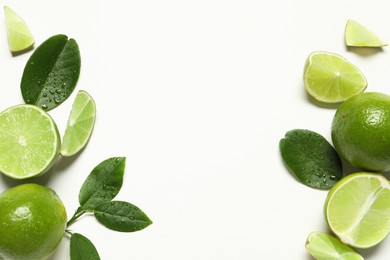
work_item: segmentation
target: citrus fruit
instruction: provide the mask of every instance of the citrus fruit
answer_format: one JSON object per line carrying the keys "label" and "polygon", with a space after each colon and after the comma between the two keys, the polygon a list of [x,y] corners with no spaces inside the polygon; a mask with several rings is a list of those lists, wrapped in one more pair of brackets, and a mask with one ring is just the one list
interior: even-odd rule
{"label": "citrus fruit", "polygon": [[379,47],[388,45],[388,44],[380,39],[377,35],[367,28],[359,23],[351,19],[349,21],[348,19],[345,29],[345,41],[347,46],[362,47]]}
{"label": "citrus fruit", "polygon": [[390,232],[390,183],[384,176],[374,173],[361,172],[348,175],[339,181],[336,185],[332,187],[327,196],[324,209],[326,219],[330,228],[338,237],[342,242],[357,248],[369,248],[381,242]]}
{"label": "citrus fruit", "polygon": [[94,125],[96,113],[96,108],[95,103],[91,96],[85,91],[79,91],[74,101],[63,138],[61,149],[61,154],[64,156],[70,156],[75,154],[81,150],[87,143],[92,133]]}
{"label": "citrus fruit", "polygon": [[304,85],[307,92],[318,101],[326,103],[339,103],[353,96],[363,92],[367,86],[367,82],[361,71],[354,65],[341,56],[337,54],[329,52],[318,51],[310,54],[306,60],[303,79],[304,79]]}
{"label": "citrus fruit", "polygon": [[331,134],[333,143],[336,150],[342,157],[355,167],[370,171],[386,171],[390,169],[390,96],[382,93],[372,93],[368,92],[355,96],[341,104],[337,110],[333,119]]}
{"label": "citrus fruit", "polygon": [[27,259],[31,260],[46,259],[56,249],[62,238],[66,227],[67,215],[63,204],[55,192],[50,188],[35,184],[23,184],[12,188],[0,194],[0,259]]}
{"label": "citrus fruit", "polygon": [[60,147],[60,139],[56,124],[47,112],[33,105],[22,104],[11,107],[0,113],[0,171],[10,177],[17,179],[23,179],[39,175],[47,171],[53,164],[59,153]]}
{"label": "citrus fruit", "polygon": [[336,238],[326,233],[320,232],[312,232],[308,237],[306,243],[306,248],[309,253],[315,258],[319,260],[331,259],[336,260],[364,260],[364,258],[350,247],[344,244]]}
{"label": "citrus fruit", "polygon": [[11,52],[19,52],[27,49],[31,47],[35,42],[33,37],[30,31],[25,23],[10,7],[4,6],[5,20],[6,24],[6,28],[8,36],[8,42],[9,48]]}

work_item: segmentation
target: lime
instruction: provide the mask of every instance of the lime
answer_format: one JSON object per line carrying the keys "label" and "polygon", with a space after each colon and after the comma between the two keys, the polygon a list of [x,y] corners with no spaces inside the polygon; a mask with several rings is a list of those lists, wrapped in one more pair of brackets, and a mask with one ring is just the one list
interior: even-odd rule
{"label": "lime", "polygon": [[319,52],[314,52],[309,55],[306,61],[304,72],[304,85],[308,93],[317,100],[326,103],[339,103],[353,96],[363,92],[367,86],[367,82],[364,76],[358,68],[341,56],[337,54],[328,52],[318,51]]}
{"label": "lime", "polygon": [[345,29],[345,41],[347,46],[362,47],[379,47],[388,45],[388,44],[380,39],[377,35],[367,28],[359,23],[351,19],[349,21],[348,19]]}
{"label": "lime", "polygon": [[350,247],[344,244],[336,238],[326,233],[320,232],[312,232],[308,237],[306,243],[306,248],[309,253],[315,258],[319,260],[331,260],[329,259],[338,260],[364,260],[364,258]]}
{"label": "lime", "polygon": [[368,92],[353,97],[339,106],[333,119],[331,135],[334,146],[337,152],[352,165],[361,169],[378,172],[390,170],[390,96],[380,93],[372,93]]}
{"label": "lime", "polygon": [[4,6],[5,19],[7,32],[8,36],[8,40],[9,48],[11,52],[19,52],[27,49],[31,47],[34,43],[34,39],[32,35],[24,21],[10,8],[6,6]]}
{"label": "lime", "polygon": [[35,184],[23,184],[12,188],[0,194],[0,259],[27,259],[31,260],[46,259],[56,249],[62,238],[66,227],[67,215],[63,204],[55,192],[50,188]]}
{"label": "lime", "polygon": [[10,177],[17,179],[23,179],[39,175],[47,171],[52,165],[59,154],[60,144],[60,139],[56,124],[47,112],[35,106],[23,104],[11,107],[0,113],[0,171]]}
{"label": "lime", "polygon": [[384,176],[374,173],[361,172],[348,175],[339,181],[336,185],[332,187],[327,196],[324,209],[326,219],[330,228],[340,239],[344,243],[357,248],[366,248],[374,246],[383,240],[390,233],[390,183]]}
{"label": "lime", "polygon": [[61,154],[64,156],[70,156],[75,154],[81,150],[87,143],[92,133],[94,125],[96,113],[96,108],[95,103],[91,96],[85,91],[79,91],[74,101],[70,115],[68,120],[61,147]]}

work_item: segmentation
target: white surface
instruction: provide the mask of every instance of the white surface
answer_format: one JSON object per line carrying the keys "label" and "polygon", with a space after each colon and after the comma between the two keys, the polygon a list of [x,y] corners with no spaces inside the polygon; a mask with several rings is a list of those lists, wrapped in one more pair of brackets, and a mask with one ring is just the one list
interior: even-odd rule
{"label": "white surface", "polygon": [[[339,53],[359,67],[370,82],[367,91],[390,92],[390,56],[387,46],[382,51],[363,55],[347,49],[342,41],[346,19],[354,18],[390,42],[390,17],[388,13],[390,5],[387,1],[314,1],[310,0],[282,1],[234,0],[100,1],[7,0],[1,3],[8,5],[24,18],[36,39],[37,45],[54,34],[62,33],[76,39],[81,49],[82,69],[76,90],[66,102],[51,112],[62,133],[76,92],[81,89],[88,91],[96,101],[98,113],[94,132],[86,149],[74,159],[59,161],[49,173],[33,181],[52,187],[62,198],[70,217],[77,208],[79,188],[93,167],[105,159],[114,156],[127,156],[127,161],[124,185],[117,198],[137,204],[155,223],[141,232],[121,233],[108,230],[97,223],[92,216],[85,216],[72,226],[72,230],[83,234],[94,242],[102,259],[172,260],[311,259],[304,247],[307,234],[317,230],[327,231],[322,209],[326,192],[311,189],[297,182],[284,167],[279,154],[278,143],[286,131],[295,128],[305,128],[320,132],[330,141],[330,124],[336,108],[320,106],[307,97],[302,84],[302,68],[307,55],[312,51],[325,50]],[[0,111],[22,101],[19,85],[24,66],[31,52],[13,58],[8,51],[4,25],[0,27]],[[366,259],[390,259],[389,239],[373,249],[362,251]],[[69,259],[69,241],[65,238],[51,259]],[[0,191],[20,183],[0,176]]]}

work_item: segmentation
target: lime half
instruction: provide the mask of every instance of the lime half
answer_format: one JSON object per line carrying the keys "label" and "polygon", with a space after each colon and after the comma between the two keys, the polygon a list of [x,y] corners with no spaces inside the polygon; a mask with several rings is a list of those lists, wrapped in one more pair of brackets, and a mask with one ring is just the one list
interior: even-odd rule
{"label": "lime half", "polygon": [[36,106],[23,104],[11,107],[0,113],[0,171],[10,177],[17,179],[23,179],[39,175],[47,171],[52,165],[59,154],[60,144],[60,139],[56,124],[50,116],[44,111]]}
{"label": "lime half", "polygon": [[364,76],[358,68],[341,56],[337,54],[329,52],[318,51],[310,54],[306,61],[304,72],[304,85],[308,93],[317,100],[326,103],[337,103],[342,102],[355,95],[362,93],[367,88],[367,82]]}
{"label": "lime half", "polygon": [[326,200],[324,209],[327,222],[330,228],[339,238],[344,243],[357,248],[369,248],[381,242],[390,232],[390,183],[385,177],[379,174],[362,172],[348,175],[338,182],[329,192]]}
{"label": "lime half", "polygon": [[380,39],[377,35],[367,28],[359,23],[351,19],[349,21],[348,19],[345,29],[345,41],[347,46],[362,47],[380,47],[388,45],[388,44]]}
{"label": "lime half", "polygon": [[312,232],[308,237],[306,243],[306,248],[309,253],[315,258],[319,260],[331,259],[336,260],[364,260],[364,258],[350,247],[344,244],[336,238],[326,233],[320,232]]}
{"label": "lime half", "polygon": [[5,19],[7,32],[8,36],[8,40],[9,48],[11,52],[18,52],[23,51],[31,47],[35,42],[33,37],[30,31],[25,23],[10,7],[4,6]]}
{"label": "lime half", "polygon": [[70,115],[68,120],[66,129],[63,137],[63,141],[61,147],[61,154],[64,156],[71,156],[75,154],[85,147],[92,133],[94,125],[96,113],[96,108],[95,103],[92,97],[85,91],[79,91],[74,101]]}

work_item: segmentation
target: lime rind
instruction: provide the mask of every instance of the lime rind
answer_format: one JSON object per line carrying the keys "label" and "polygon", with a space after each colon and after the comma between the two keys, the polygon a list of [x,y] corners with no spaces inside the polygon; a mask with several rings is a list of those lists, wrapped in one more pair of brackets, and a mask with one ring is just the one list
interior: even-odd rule
{"label": "lime rind", "polygon": [[65,157],[69,157],[77,153],[86,146],[89,140],[93,130],[96,114],[96,107],[95,103],[93,99],[86,91],[80,90],[75,99],[68,120],[61,147],[61,155]]}
{"label": "lime rind", "polygon": [[14,53],[25,51],[33,46],[35,42],[34,38],[31,33],[25,22],[21,18],[18,14],[17,14],[10,8],[8,6],[4,6],[4,10],[6,26],[7,31],[8,39],[9,50]]}
{"label": "lime rind", "polygon": [[304,76],[304,86],[309,95],[321,102],[328,103],[340,103],[355,95],[362,93],[367,87],[367,81],[361,71],[354,65],[340,55],[330,52],[318,51],[310,54],[305,63]]}
{"label": "lime rind", "polygon": [[345,29],[345,41],[347,46],[356,47],[381,47],[386,46],[389,44],[380,38],[373,32],[369,29],[361,24],[351,19],[350,18],[347,22]]}

